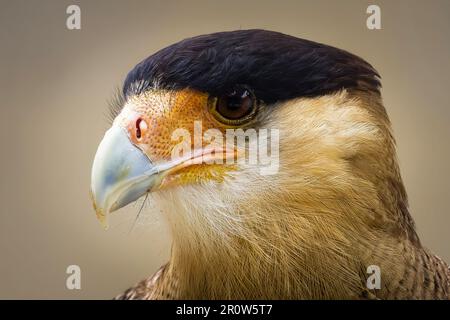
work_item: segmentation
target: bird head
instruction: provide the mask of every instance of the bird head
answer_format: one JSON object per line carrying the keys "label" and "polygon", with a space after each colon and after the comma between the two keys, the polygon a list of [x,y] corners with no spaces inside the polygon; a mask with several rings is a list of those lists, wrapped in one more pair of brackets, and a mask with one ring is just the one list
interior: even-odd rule
{"label": "bird head", "polygon": [[[405,202],[406,198],[398,171],[389,121],[381,102],[379,76],[373,67],[359,57],[339,49],[275,32],[260,30],[241,30],[210,34],[187,39],[167,47],[145,59],[130,71],[124,82],[121,102],[117,106],[117,115],[99,146],[93,165],[91,191],[97,215],[102,221],[113,212],[145,195],[166,214],[173,231],[175,245],[173,250],[180,252],[203,252],[204,247],[212,248],[213,254],[224,247],[235,248],[234,254],[240,255],[238,248],[251,248],[254,257],[267,256],[282,262],[286,254],[300,255],[317,245],[315,260],[322,254],[323,261],[332,251],[348,258],[338,246],[345,244],[350,248],[354,242],[372,241],[381,225],[389,225],[388,232],[399,232],[398,203]],[[244,133],[243,143],[237,143],[236,132]],[[246,159],[257,149],[257,162]],[[232,129],[236,139],[226,139]],[[266,153],[270,155],[265,163],[260,159]],[[261,170],[271,165],[271,172]],[[286,248],[279,254],[276,248]],[[244,161],[237,161],[242,154]]]}

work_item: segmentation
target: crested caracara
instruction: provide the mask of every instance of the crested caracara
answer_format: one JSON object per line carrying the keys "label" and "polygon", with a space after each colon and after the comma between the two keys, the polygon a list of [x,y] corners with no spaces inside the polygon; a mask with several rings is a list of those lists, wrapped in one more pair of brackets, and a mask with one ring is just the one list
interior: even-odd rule
{"label": "crested caracara", "polygon": [[[199,36],[180,41],[148,57],[131,70],[125,80],[113,123],[100,144],[93,163],[91,192],[98,218],[105,223],[109,213],[145,196],[167,219],[173,239],[170,261],[153,276],[139,283],[118,297],[125,299],[363,299],[371,298],[392,299],[444,299],[450,297],[449,266],[422,246],[408,209],[407,197],[399,171],[391,126],[380,96],[380,78],[375,69],[361,58],[340,49],[275,32],[260,30],[241,30]],[[260,161],[231,161],[246,153],[264,137],[279,159],[275,172],[262,174]],[[217,138],[217,132],[227,134],[231,129],[257,133],[244,136],[245,143],[237,144]],[[380,288],[368,287],[369,266],[379,267]],[[180,145],[192,152],[179,152],[181,135],[174,135],[180,128],[192,136]],[[279,135],[261,134],[263,128]],[[199,131],[207,141],[196,141]],[[214,140],[205,136],[213,131]]]}

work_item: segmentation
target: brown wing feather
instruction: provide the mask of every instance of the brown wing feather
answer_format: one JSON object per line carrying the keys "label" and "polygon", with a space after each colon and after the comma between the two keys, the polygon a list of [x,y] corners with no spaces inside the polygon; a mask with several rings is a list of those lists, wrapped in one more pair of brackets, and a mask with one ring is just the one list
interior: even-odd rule
{"label": "brown wing feather", "polygon": [[115,297],[114,300],[145,300],[158,299],[156,293],[157,285],[160,280],[165,272],[167,265],[164,265],[152,276],[141,281],[121,294]]}

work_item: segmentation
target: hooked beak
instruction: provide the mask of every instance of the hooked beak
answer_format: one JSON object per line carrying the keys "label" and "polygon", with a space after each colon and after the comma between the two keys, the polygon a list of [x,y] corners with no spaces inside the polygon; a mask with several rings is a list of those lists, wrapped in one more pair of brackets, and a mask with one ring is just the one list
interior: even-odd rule
{"label": "hooked beak", "polygon": [[106,132],[99,146],[94,159],[91,176],[91,195],[98,220],[107,229],[109,213],[117,210],[136,200],[147,193],[167,186],[166,177],[184,168],[197,164],[207,163],[216,159],[226,160],[229,158],[234,159],[235,151],[230,152],[226,150],[205,148],[201,148],[177,158],[169,160],[161,160],[156,164],[150,160],[146,154],[130,140],[126,129],[116,123]]}
{"label": "hooked beak", "polygon": [[125,130],[117,125],[113,125],[106,133],[98,148],[93,164],[91,179],[91,193],[97,217],[104,227],[108,228],[108,214],[119,209],[136,200],[160,183],[160,177],[158,168],[150,160],[139,148],[132,144]]}

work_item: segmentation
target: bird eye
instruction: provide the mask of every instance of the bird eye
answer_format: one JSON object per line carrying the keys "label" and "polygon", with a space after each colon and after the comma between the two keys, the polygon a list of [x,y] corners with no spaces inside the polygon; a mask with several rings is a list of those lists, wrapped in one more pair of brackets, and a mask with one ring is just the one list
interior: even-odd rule
{"label": "bird eye", "polygon": [[147,123],[142,118],[138,118],[136,121],[135,126],[135,132],[136,138],[139,142],[145,134],[145,133],[147,129]]}
{"label": "bird eye", "polygon": [[239,125],[252,119],[256,112],[257,106],[256,100],[254,94],[248,89],[244,87],[237,87],[225,94],[214,98],[210,106],[210,110],[217,120],[229,125]]}

